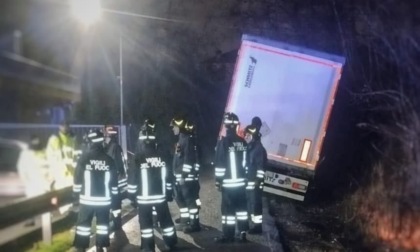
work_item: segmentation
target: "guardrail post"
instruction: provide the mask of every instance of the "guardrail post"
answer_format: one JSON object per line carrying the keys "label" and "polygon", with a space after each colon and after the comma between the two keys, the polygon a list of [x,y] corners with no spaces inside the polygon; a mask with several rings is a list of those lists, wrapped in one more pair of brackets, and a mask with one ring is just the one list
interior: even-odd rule
{"label": "guardrail post", "polygon": [[49,212],[47,213],[42,214],[41,220],[42,230],[42,238],[44,243],[48,245],[51,245],[52,241],[52,230],[51,213]]}

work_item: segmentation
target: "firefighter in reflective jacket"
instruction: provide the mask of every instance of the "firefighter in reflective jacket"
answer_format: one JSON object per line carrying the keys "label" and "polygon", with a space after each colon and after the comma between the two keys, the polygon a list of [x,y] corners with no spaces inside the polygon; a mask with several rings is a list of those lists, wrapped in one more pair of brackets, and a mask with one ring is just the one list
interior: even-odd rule
{"label": "firefighter in reflective jacket", "polygon": [[216,185],[222,194],[222,204],[221,208],[222,214],[222,224],[223,236],[215,238],[216,242],[226,243],[234,241],[235,225],[240,233],[239,241],[246,242],[246,232],[248,228],[248,217],[245,186],[246,186],[246,172],[245,168],[247,144],[242,138],[237,135],[236,130],[239,124],[239,120],[236,114],[230,113],[225,113],[223,121],[226,131],[226,135],[219,140],[216,147],[215,166]]}
{"label": "firefighter in reflective jacket", "polygon": [[141,231],[141,251],[155,251],[155,246],[152,214],[153,208],[157,211],[157,218],[161,228],[166,250],[171,250],[177,242],[177,238],[174,225],[168,207],[167,201],[172,201],[172,184],[169,178],[166,166],[156,144],[155,128],[155,124],[149,120],[147,125],[143,126],[139,136],[139,144],[135,157],[134,166],[130,166],[129,175],[128,192],[132,201],[135,201],[138,208],[138,213]]}
{"label": "firefighter in reflective jacket", "polygon": [[194,144],[192,142],[190,137],[185,128],[186,120],[185,118],[177,117],[171,120],[170,127],[171,125],[174,135],[178,135],[178,141],[176,144],[173,160],[173,169],[176,181],[175,186],[175,191],[176,201],[180,210],[180,221],[181,225],[184,225],[183,232],[186,233],[197,232],[201,230],[199,222],[198,207],[196,201],[196,197],[194,193],[194,182],[195,174],[193,165],[195,160]]}
{"label": "firefighter in reflective jacket", "polygon": [[73,245],[81,251],[85,251],[89,246],[92,220],[96,215],[96,241],[97,251],[104,251],[104,248],[110,246],[109,235],[109,214],[111,208],[114,216],[118,215],[121,211],[118,207],[117,201],[118,191],[118,180],[117,171],[113,160],[105,152],[103,146],[104,137],[100,131],[96,131],[89,134],[89,138],[92,143],[89,151],[83,154],[79,160],[76,169],[74,179],[73,191],[79,199],[80,208],[76,228],[76,233]]}
{"label": "firefighter in reflective jacket", "polygon": [[247,153],[247,163],[246,167],[247,173],[247,185],[246,189],[247,196],[248,210],[251,215],[252,228],[247,233],[254,234],[258,234],[262,233],[262,196],[263,182],[265,170],[265,165],[267,161],[267,153],[260,140],[260,133],[257,126],[250,125],[245,128],[245,140],[248,144]]}
{"label": "firefighter in reflective jacket", "polygon": [[[121,202],[127,190],[127,186],[126,165],[125,160],[123,157],[123,152],[121,147],[118,143],[117,139],[117,129],[114,127],[105,125],[103,130],[105,138],[105,145],[104,143],[105,152],[114,160],[116,167],[118,175],[118,184],[119,190],[118,203],[121,209]],[[121,230],[122,226],[122,222],[121,215],[119,215],[115,218],[113,218],[114,230]]]}
{"label": "firefighter in reflective jacket", "polygon": [[196,203],[199,210],[201,207],[201,201],[199,197],[200,186],[199,179],[200,165],[201,161],[199,144],[198,143],[197,138],[197,134],[195,125],[191,122],[187,122],[185,126],[186,130],[190,137],[190,141],[193,143],[194,149],[194,153],[195,157],[194,159],[193,174],[194,178],[193,187],[193,194],[196,200]]}

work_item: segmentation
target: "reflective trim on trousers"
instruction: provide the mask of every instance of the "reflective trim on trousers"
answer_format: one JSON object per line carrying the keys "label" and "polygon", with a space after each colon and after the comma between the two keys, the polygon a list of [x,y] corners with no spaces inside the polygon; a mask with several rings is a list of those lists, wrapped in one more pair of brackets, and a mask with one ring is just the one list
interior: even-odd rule
{"label": "reflective trim on trousers", "polygon": [[240,182],[244,182],[246,180],[243,178],[235,178],[233,179],[224,179],[223,182],[225,184],[236,183]]}
{"label": "reflective trim on trousers", "polygon": [[165,198],[165,195],[158,195],[148,196],[144,196],[138,195],[137,198],[139,200],[145,200],[154,199],[158,199]]}
{"label": "reflective trim on trousers", "polygon": [[73,187],[73,192],[77,192],[75,193],[81,192],[82,186],[81,184],[74,184]]}
{"label": "reflective trim on trousers", "polygon": [[92,206],[107,206],[111,204],[111,203],[110,199],[109,201],[97,202],[99,201],[93,201],[81,199],[79,201],[80,204]]}
{"label": "reflective trim on trousers", "polygon": [[192,166],[187,164],[184,164],[183,167],[182,171],[185,172],[191,172],[192,168]]}
{"label": "reflective trim on trousers", "polygon": [[142,204],[153,204],[160,203],[165,201],[165,199],[149,200],[141,200],[137,199],[137,203]]}
{"label": "reflective trim on trousers", "polygon": [[94,201],[98,202],[111,201],[111,197],[98,197],[92,196],[80,195],[80,198],[88,201]]}
{"label": "reflective trim on trousers", "polygon": [[76,234],[82,236],[90,236],[91,232],[89,231],[90,232],[84,231],[82,231],[76,230]]}
{"label": "reflective trim on trousers", "polygon": [[91,232],[91,228],[90,227],[78,226],[76,228],[76,234],[83,236],[90,236]]}
{"label": "reflective trim on trousers", "polygon": [[180,217],[183,218],[188,218],[189,216],[188,208],[181,208],[180,211]]}
{"label": "reflective trim on trousers", "polygon": [[251,215],[251,219],[253,223],[258,224],[262,223],[262,215]]}
{"label": "reflective trim on trousers", "polygon": [[143,234],[142,232],[141,237],[144,238],[149,238],[153,237],[153,233],[147,234]]}
{"label": "reflective trim on trousers", "polygon": [[223,177],[225,175],[226,169],[227,168],[216,167],[215,169],[215,173],[216,177]]}
{"label": "reflective trim on trousers", "polygon": [[175,231],[175,228],[173,227],[167,227],[169,228],[164,228],[163,231],[163,235],[166,236],[170,236],[174,235]]}
{"label": "reflective trim on trousers", "polygon": [[189,209],[189,213],[191,214],[195,214],[198,213],[198,209],[196,208],[192,209]]}
{"label": "reflective trim on trousers", "polygon": [[145,230],[141,230],[141,237],[145,238],[149,238],[153,237],[153,229],[143,229]]}
{"label": "reflective trim on trousers", "polygon": [[237,219],[240,220],[247,220],[248,218],[248,213],[246,212],[237,212],[236,215]]}
{"label": "reflective trim on trousers", "polygon": [[233,183],[225,184],[221,185],[224,187],[231,188],[237,187],[241,187],[245,186],[245,182],[241,182],[237,183]]}

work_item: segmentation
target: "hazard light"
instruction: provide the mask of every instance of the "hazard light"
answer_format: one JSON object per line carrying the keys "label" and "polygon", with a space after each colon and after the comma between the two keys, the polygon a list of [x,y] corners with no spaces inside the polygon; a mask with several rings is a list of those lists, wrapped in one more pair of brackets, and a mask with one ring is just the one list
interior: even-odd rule
{"label": "hazard light", "polygon": [[305,139],[303,145],[302,152],[300,157],[300,161],[306,162],[308,158],[309,151],[311,146],[312,141],[311,141],[307,139]]}

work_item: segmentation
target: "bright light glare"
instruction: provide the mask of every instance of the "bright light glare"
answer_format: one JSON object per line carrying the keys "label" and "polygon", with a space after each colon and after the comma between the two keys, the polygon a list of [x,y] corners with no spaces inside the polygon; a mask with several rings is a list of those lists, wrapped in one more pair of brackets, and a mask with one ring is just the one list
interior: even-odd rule
{"label": "bright light glare", "polygon": [[102,10],[101,11],[101,7],[100,0],[70,0],[71,11],[73,16],[86,26],[92,25],[94,23],[100,19]]}

